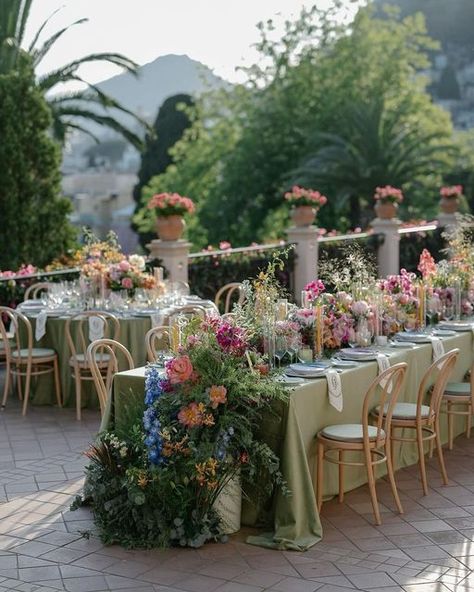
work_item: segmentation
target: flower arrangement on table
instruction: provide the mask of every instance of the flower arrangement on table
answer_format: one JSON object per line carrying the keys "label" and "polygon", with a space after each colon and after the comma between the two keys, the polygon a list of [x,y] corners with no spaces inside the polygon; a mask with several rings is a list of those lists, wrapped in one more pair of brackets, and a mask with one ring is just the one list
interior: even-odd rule
{"label": "flower arrangement on table", "polygon": [[117,263],[113,263],[109,265],[106,271],[106,279],[107,287],[114,291],[126,290],[132,293],[136,288],[153,289],[156,285],[156,281],[153,276],[145,272],[145,260],[142,256],[136,255],[129,255]]}
{"label": "flower arrangement on table", "polygon": [[379,280],[378,287],[382,294],[383,298],[383,317],[382,321],[384,334],[389,335],[399,329],[400,325],[407,329],[414,329],[419,321],[418,312],[420,303],[417,292],[416,274],[401,269],[399,274],[386,276],[388,278]]}
{"label": "flower arrangement on table", "polygon": [[[147,368],[143,420],[116,433],[104,432],[88,452],[90,462],[85,496],[92,498],[94,517],[102,538],[107,543],[118,543],[131,547],[144,547],[177,545],[199,547],[209,540],[219,540],[223,538],[225,516],[219,515],[218,500],[228,483],[239,477],[243,483],[262,484],[267,495],[275,485],[285,489],[281,477],[278,458],[259,436],[263,415],[278,401],[284,401],[287,395],[284,386],[268,377],[262,376],[250,367],[246,355],[250,344],[246,331],[226,320],[217,318],[204,321],[196,320],[188,325],[184,345],[176,357],[167,363],[164,374],[153,365]],[[258,362],[256,352],[251,355]]]}

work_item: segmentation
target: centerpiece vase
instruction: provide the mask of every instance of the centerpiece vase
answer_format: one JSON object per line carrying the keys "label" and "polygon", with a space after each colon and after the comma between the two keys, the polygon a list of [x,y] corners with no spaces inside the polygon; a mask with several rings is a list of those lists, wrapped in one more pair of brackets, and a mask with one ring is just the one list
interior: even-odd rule
{"label": "centerpiece vase", "polygon": [[457,212],[459,207],[459,199],[455,197],[448,198],[444,197],[439,201],[440,209],[443,213],[449,214],[453,214]]}
{"label": "centerpiece vase", "polygon": [[181,238],[185,228],[185,222],[183,216],[177,215],[172,215],[168,216],[158,216],[156,222],[156,230],[160,239],[164,241],[175,241]]}
{"label": "centerpiece vase", "polygon": [[300,206],[295,206],[292,210],[291,216],[293,222],[296,227],[307,227],[312,225],[315,220],[317,211],[314,207],[307,205]]}
{"label": "centerpiece vase", "polygon": [[377,217],[381,219],[391,219],[395,218],[398,210],[398,203],[386,202],[378,201],[375,205],[374,209]]}
{"label": "centerpiece vase", "polygon": [[232,534],[240,530],[241,522],[242,500],[242,490],[241,486],[240,469],[236,473],[225,485],[214,503],[214,508],[218,513],[221,519],[221,529],[224,534]]}

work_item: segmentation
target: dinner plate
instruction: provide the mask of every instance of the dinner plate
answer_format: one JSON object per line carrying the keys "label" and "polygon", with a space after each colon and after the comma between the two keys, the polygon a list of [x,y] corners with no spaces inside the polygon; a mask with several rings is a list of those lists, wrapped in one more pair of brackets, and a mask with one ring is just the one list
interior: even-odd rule
{"label": "dinner plate", "polygon": [[358,367],[358,363],[355,361],[351,360],[347,360],[336,358],[332,358],[331,362],[332,366],[340,368],[353,368]]}
{"label": "dinner plate", "polygon": [[31,299],[23,302],[21,305],[22,308],[36,308],[40,307],[44,308],[45,304],[40,300],[36,299]]}
{"label": "dinner plate", "polygon": [[372,361],[377,359],[377,352],[373,350],[365,348],[342,348],[339,353],[339,357],[344,360],[357,361]]}
{"label": "dinner plate", "polygon": [[138,310],[131,312],[132,316],[144,317],[159,313],[162,312],[158,309],[146,309],[142,310]]}
{"label": "dinner plate", "polygon": [[291,377],[306,378],[310,379],[319,377],[323,376],[328,368],[322,367],[306,367],[302,369],[295,368],[295,366],[304,366],[301,364],[295,364],[288,366],[285,370],[285,374]]}
{"label": "dinner plate", "polygon": [[443,337],[447,337],[456,335],[456,331],[452,330],[442,329],[434,329],[432,333],[435,336]]}
{"label": "dinner plate", "polygon": [[296,386],[301,385],[305,383],[305,380],[299,377],[293,376],[283,375],[276,377],[276,380],[288,386]]}
{"label": "dinner plate", "polygon": [[415,347],[417,345],[413,342],[405,341],[391,341],[389,344],[390,347],[404,349]]}
{"label": "dinner plate", "polygon": [[426,343],[430,343],[430,336],[426,334],[420,333],[400,332],[395,335],[395,340],[416,343],[414,344]]}
{"label": "dinner plate", "polygon": [[474,326],[472,323],[462,322],[447,321],[443,321],[438,324],[444,329],[451,330],[457,332],[468,332],[473,330]]}

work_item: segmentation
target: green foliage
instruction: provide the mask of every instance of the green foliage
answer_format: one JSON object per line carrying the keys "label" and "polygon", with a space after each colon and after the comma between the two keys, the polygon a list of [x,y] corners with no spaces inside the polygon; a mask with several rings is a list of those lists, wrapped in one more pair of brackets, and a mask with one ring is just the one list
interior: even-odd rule
{"label": "green foliage", "polygon": [[0,207],[3,230],[0,234],[0,269],[15,269],[25,262],[41,266],[47,263],[70,247],[75,234],[67,219],[70,208],[69,200],[60,197],[59,151],[48,133],[51,121],[50,113],[42,94],[36,86],[33,73],[28,63],[22,63],[20,69],[0,76],[0,160],[2,164],[0,176]]}
{"label": "green foliage", "polygon": [[[86,83],[88,88],[80,91],[48,97],[53,119],[51,127],[54,137],[63,144],[68,131],[79,130],[97,139],[81,122],[85,119],[110,128],[120,134],[138,149],[142,148],[141,138],[112,115],[114,110],[131,116],[141,125],[147,127],[146,123],[119,103],[92,84],[87,83],[78,73],[80,66],[86,63],[97,62],[108,62],[121,67],[134,74],[138,65],[122,54],[106,52],[86,55],[40,77],[37,84],[45,96],[58,85],[72,81]],[[39,43],[41,36],[54,13],[43,23],[26,51],[21,49],[24,39],[24,34],[33,0],[1,0],[0,5],[0,73],[8,73],[16,70],[27,52],[35,69],[54,45],[71,27],[85,23],[87,19],[82,18],[56,32],[44,41]]]}
{"label": "green foliage", "polygon": [[[360,141],[364,143],[364,159],[353,176],[363,191],[355,197],[362,210],[367,206],[368,184],[392,182],[383,176],[397,167],[401,154],[396,151],[397,137],[401,135],[404,154],[416,163],[411,172],[406,169],[401,180],[409,196],[406,212],[420,217],[427,206],[433,208],[437,196],[432,193],[449,161],[440,159],[438,145],[444,145],[451,132],[449,116],[432,104],[418,73],[429,66],[428,54],[437,46],[426,34],[423,16],[416,15],[400,20],[375,18],[369,9],[361,10],[349,28],[345,28],[334,18],[338,2],[333,8],[304,10],[298,20],[286,23],[284,36],[276,41],[272,21],[260,25],[261,40],[257,47],[261,56],[259,62],[246,70],[249,82],[206,98],[195,107],[199,115],[172,152],[176,163],[152,180],[143,193],[148,197],[155,191],[177,191],[198,201],[197,213],[187,235],[197,247],[227,239],[237,246],[281,235],[288,221],[281,194],[291,185],[295,170],[325,147],[332,148],[327,136],[346,138],[348,121],[356,109],[372,113],[371,127]],[[330,201],[317,217],[319,225],[344,230],[353,225],[353,204],[341,198],[341,181],[327,178],[327,187],[322,188]],[[378,118],[374,96],[381,99],[384,109]],[[386,164],[377,152],[384,145]],[[354,217],[368,218],[368,211],[358,214]],[[390,130],[390,138],[381,137]]]}

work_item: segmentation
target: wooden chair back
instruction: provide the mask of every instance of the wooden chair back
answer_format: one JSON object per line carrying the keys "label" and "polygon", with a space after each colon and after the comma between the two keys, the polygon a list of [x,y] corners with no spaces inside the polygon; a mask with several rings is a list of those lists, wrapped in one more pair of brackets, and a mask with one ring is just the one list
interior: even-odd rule
{"label": "wooden chair back", "polygon": [[39,282],[29,286],[26,290],[24,296],[24,301],[31,299],[37,299],[42,291],[49,291],[50,284],[47,282]]}
{"label": "wooden chair back", "polygon": [[364,398],[362,417],[364,447],[368,450],[370,441],[368,432],[369,422],[369,417],[377,399],[377,404],[380,405],[381,412],[377,414],[375,418],[377,431],[375,443],[376,448],[382,446],[385,436],[389,436],[393,410],[396,403],[404,380],[407,368],[407,364],[403,362],[394,365],[379,374],[373,381],[369,387]]}
{"label": "wooden chair back", "polygon": [[149,362],[156,362],[157,343],[165,339],[168,345],[169,349],[171,349],[171,343],[170,328],[167,326],[156,326],[148,331],[145,336],[145,341],[147,352],[147,358]]}
{"label": "wooden chair back", "polygon": [[421,422],[422,416],[422,407],[427,392],[432,384],[432,388],[429,405],[430,407],[430,418],[429,425],[433,425],[438,417],[444,391],[447,383],[456,363],[459,353],[459,349],[453,349],[446,353],[435,361],[430,366],[426,371],[421,381],[418,389],[417,404],[417,422]]}
{"label": "wooden chair back", "polygon": [[[84,311],[77,313],[67,319],[65,329],[66,337],[71,355],[74,359],[79,354],[85,355],[87,351],[90,342],[89,335],[89,329],[88,325],[90,317],[96,317],[102,320],[104,327],[104,333],[103,338],[118,341],[120,334],[120,324],[118,318],[112,313],[100,311]],[[72,325],[77,326],[77,333],[73,336]],[[87,325],[87,332],[85,330]]]}
{"label": "wooden chair back", "polygon": [[[116,340],[103,338],[95,341],[88,346],[86,354],[87,359],[99,400],[101,412],[102,416],[106,406],[107,399],[111,390],[113,378],[114,374],[122,370],[129,370],[134,368],[134,362],[128,349]],[[109,361],[107,371],[105,375],[99,366],[98,362],[103,354],[107,354]],[[118,352],[125,363],[126,364],[119,364]]]}
{"label": "wooden chair back", "polygon": [[[223,286],[217,291],[214,302],[219,311],[225,313],[229,313],[235,304],[242,304],[245,299],[245,295],[242,283],[236,282],[232,282]],[[223,300],[223,306],[221,309],[221,300]]]}
{"label": "wooden chair back", "polygon": [[5,347],[5,355],[11,362],[13,351],[18,351],[16,360],[20,361],[20,349],[28,349],[27,367],[30,368],[32,364],[33,334],[32,326],[28,318],[18,310],[3,306],[0,306],[0,334]]}

